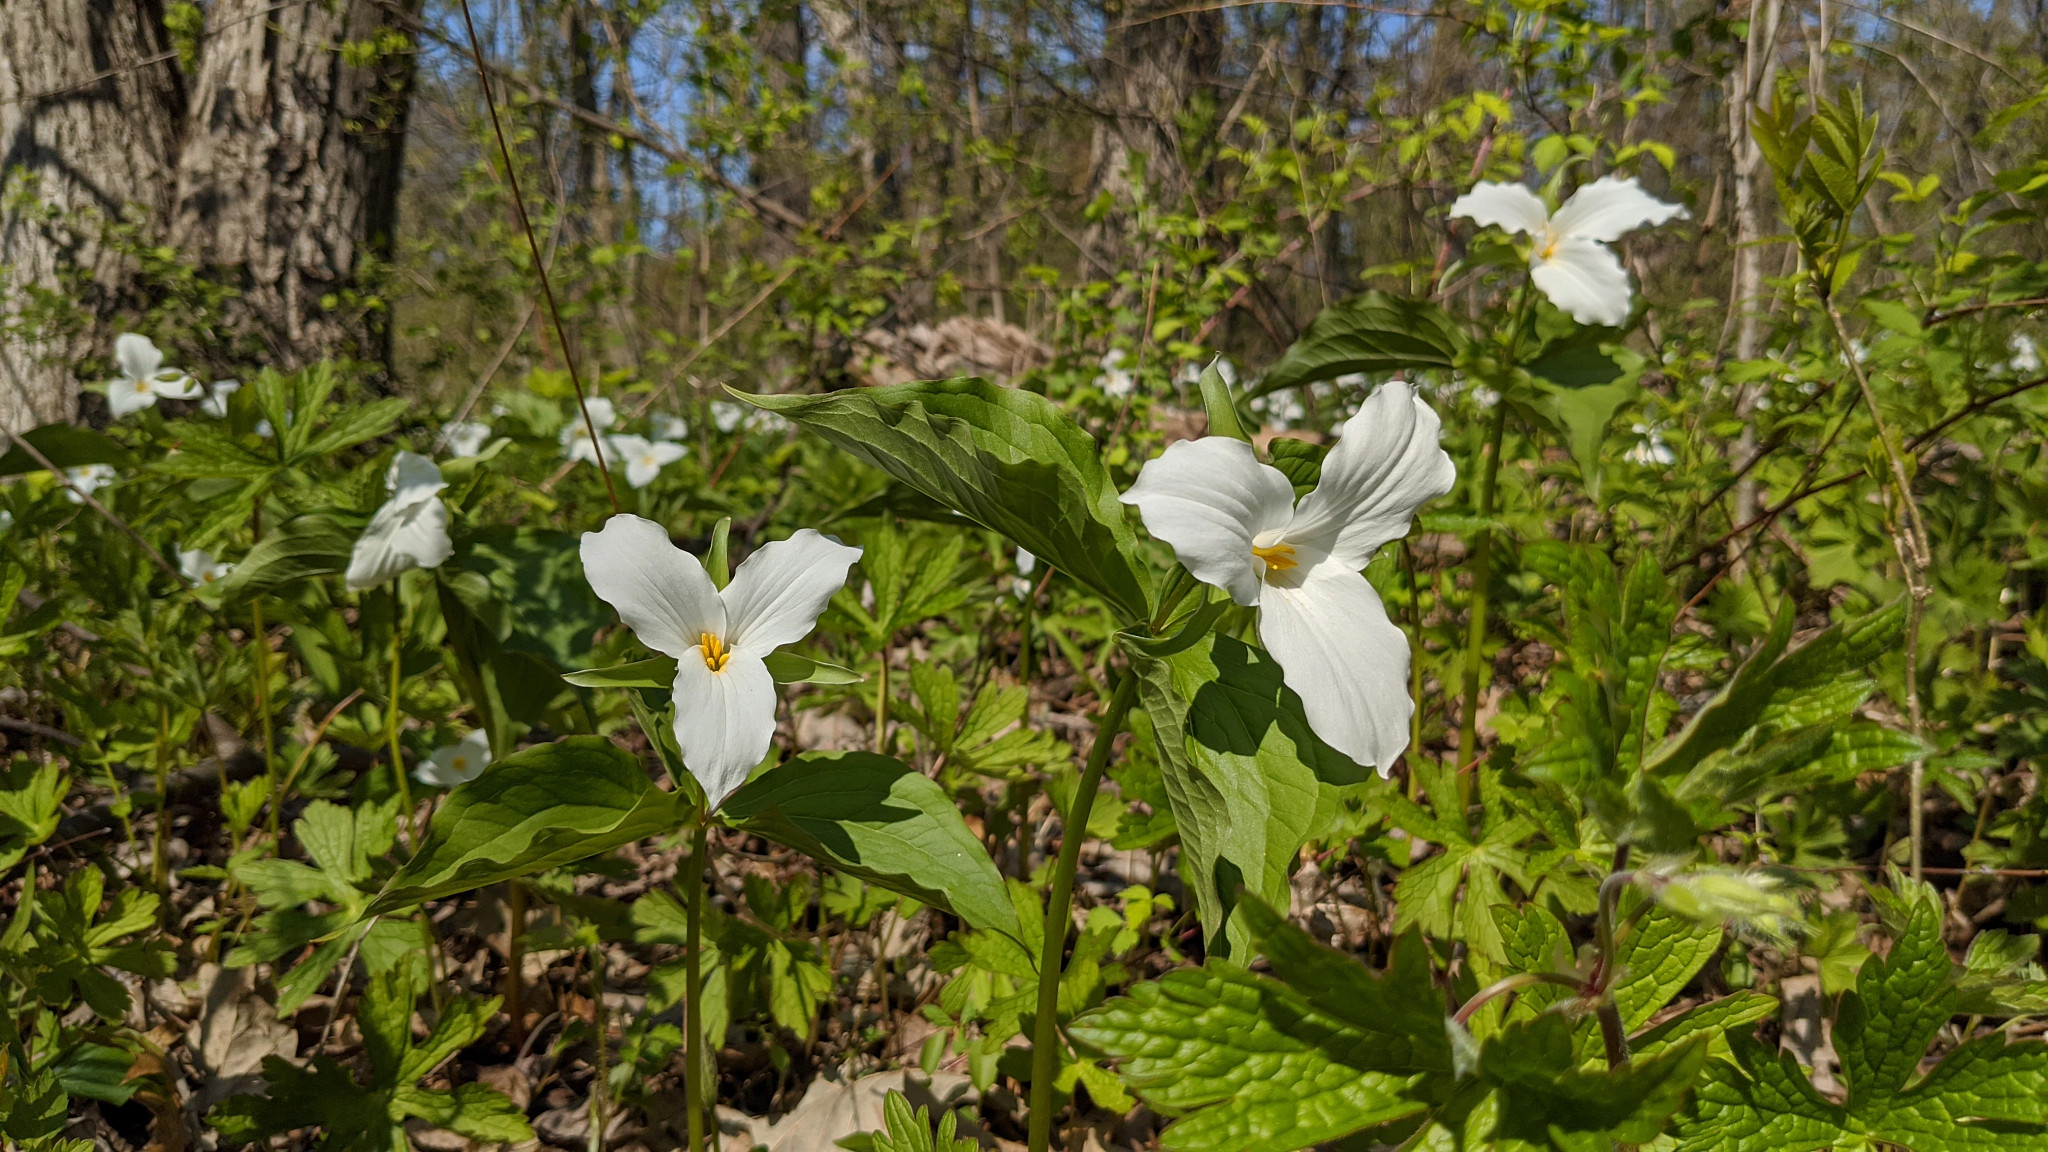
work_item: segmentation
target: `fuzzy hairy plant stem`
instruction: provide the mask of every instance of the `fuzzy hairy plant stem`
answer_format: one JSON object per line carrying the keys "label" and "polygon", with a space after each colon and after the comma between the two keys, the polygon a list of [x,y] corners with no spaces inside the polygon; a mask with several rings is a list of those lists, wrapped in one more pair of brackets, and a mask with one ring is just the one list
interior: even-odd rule
{"label": "fuzzy hairy plant stem", "polygon": [[1045,913],[1041,951],[1038,960],[1038,992],[1033,1034],[1027,1152],[1046,1152],[1050,1148],[1054,1118],[1054,1084],[1060,1034],[1057,1013],[1065,943],[1071,928],[1071,903],[1076,871],[1092,807],[1117,737],[1136,694],[1137,673],[1128,671],[1120,680],[1102,716],[1064,828]]}

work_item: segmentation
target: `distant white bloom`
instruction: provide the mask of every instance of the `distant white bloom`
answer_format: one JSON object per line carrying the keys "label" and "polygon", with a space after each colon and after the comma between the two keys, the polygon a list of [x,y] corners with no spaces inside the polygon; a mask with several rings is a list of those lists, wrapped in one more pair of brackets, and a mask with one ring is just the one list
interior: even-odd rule
{"label": "distant white bloom", "polygon": [[1619,259],[1606,245],[1637,228],[1687,216],[1684,207],[1654,199],[1632,179],[1604,177],[1579,189],[1552,215],[1538,196],[1520,185],[1482,182],[1451,205],[1450,216],[1468,218],[1481,227],[1496,225],[1513,234],[1528,235],[1535,240],[1528,257],[1533,283],[1559,308],[1582,324],[1619,325],[1630,315],[1630,280]]}
{"label": "distant white bloom", "polygon": [[470,781],[481,775],[492,759],[487,732],[476,729],[456,743],[436,749],[427,761],[416,766],[414,773],[415,778],[431,786],[442,788],[452,788]]}
{"label": "distant white bloom", "polygon": [[444,430],[448,450],[455,458],[468,458],[478,456],[491,435],[492,430],[489,424],[476,421],[458,421],[447,426]]}
{"label": "distant white bloom", "polygon": [[224,379],[212,383],[207,390],[207,394],[200,402],[201,411],[207,415],[219,419],[225,419],[228,414],[228,397],[241,388],[240,381],[233,379]]}
{"label": "distant white bloom", "polygon": [[1308,722],[1317,735],[1353,760],[1388,774],[1408,741],[1408,727],[1415,705],[1408,692],[1409,644],[1361,573],[1384,543],[1403,538],[1418,507],[1452,488],[1457,470],[1439,444],[1440,420],[1406,383],[1383,384],[1345,425],[1341,437],[1324,460],[1318,485],[1296,505],[1292,483],[1280,471],[1257,460],[1250,443],[1218,436],[1177,442],[1146,464],[1122,502],[1137,506],[1150,533],[1166,543],[1200,581],[1227,591],[1236,604],[1257,607],[1260,640],[1280,665],[1285,683],[1301,697]]}
{"label": "distant white bloom", "polygon": [[[597,444],[592,441],[582,412],[572,408],[570,420],[561,429],[558,438],[566,457],[573,462],[587,462],[595,465],[599,462],[600,454]],[[593,396],[583,403],[589,414],[589,422],[602,433],[617,424],[616,411],[612,401],[606,398]]]}
{"label": "distant white bloom", "polygon": [[1476,385],[1472,390],[1473,399],[1478,406],[1483,409],[1489,409],[1499,402],[1501,394],[1482,385]]}
{"label": "distant white bloom", "polygon": [[743,425],[749,432],[774,434],[786,432],[790,426],[789,420],[779,414],[765,409],[754,408],[747,413]]}
{"label": "distant white bloom", "polygon": [[220,562],[208,551],[201,549],[185,550],[180,548],[177,552],[179,572],[188,582],[201,587],[210,586],[225,578],[233,569],[233,565]]}
{"label": "distant white bloom", "polygon": [[1664,466],[1675,463],[1675,455],[1661,437],[1659,430],[1654,426],[1636,422],[1631,428],[1642,439],[1628,450],[1624,457],[1629,461],[1640,466]]}
{"label": "distant white bloom", "polygon": [[777,690],[763,658],[779,647],[805,638],[861,553],[807,528],[758,550],[738,567],[726,589],[717,589],[697,559],[675,547],[662,526],[634,515],[615,515],[598,532],[583,534],[580,552],[587,580],[643,644],[676,660],[674,733],[685,763],[714,807],[740,785],[769,751],[776,726]]}
{"label": "distant white bloom", "polygon": [[1122,367],[1126,359],[1126,353],[1121,349],[1112,349],[1101,357],[1099,364],[1104,371],[1094,379],[1094,384],[1104,392],[1106,396],[1119,399],[1127,397],[1135,390],[1135,378],[1132,373]]}
{"label": "distant white bloom", "polygon": [[438,494],[446,485],[437,466],[425,457],[402,449],[394,458],[387,473],[387,487],[392,496],[377,512],[355,546],[345,579],[351,591],[373,587],[395,578],[412,567],[436,568],[453,553],[448,531],[449,515]]}
{"label": "distant white bloom", "polygon": [[1277,430],[1287,430],[1297,425],[1306,415],[1299,393],[1293,389],[1285,389],[1265,396],[1262,402],[1264,422]]}
{"label": "distant white bloom", "polygon": [[689,427],[685,420],[673,414],[658,412],[650,415],[650,423],[655,439],[662,440],[680,441],[688,437]]}
{"label": "distant white bloom", "polygon": [[731,401],[712,401],[709,406],[714,425],[720,433],[732,433],[747,416],[746,407]]}
{"label": "distant white bloom", "polygon": [[1365,388],[1369,382],[1368,376],[1361,371],[1339,375],[1329,382],[1340,391],[1360,389]]}
{"label": "distant white bloom", "polygon": [[1034,554],[1020,547],[1016,551],[1015,564],[1019,575],[1030,575],[1036,568],[1036,559]]}
{"label": "distant white bloom", "polygon": [[2014,333],[2007,345],[2012,354],[2008,363],[2011,370],[2016,374],[2029,376],[2040,372],[2044,365],[2035,342],[2030,336],[2024,333]]}
{"label": "distant white bloom", "polygon": [[67,499],[74,504],[84,504],[83,494],[91,494],[115,481],[118,475],[116,469],[110,464],[96,463],[65,469],[65,476],[71,483],[65,494]]}
{"label": "distant white bloom", "polygon": [[4,534],[12,529],[15,519],[11,511],[4,509],[0,509],[0,534]]}
{"label": "distant white bloom", "polygon": [[624,468],[630,486],[636,489],[644,488],[653,482],[664,467],[681,459],[688,453],[685,446],[662,440],[651,441],[636,434],[621,434],[608,437],[608,443],[615,457],[614,463]]}
{"label": "distant white bloom", "polygon": [[271,422],[266,418],[261,418],[252,430],[262,439],[270,439],[274,437],[275,431]]}
{"label": "distant white bloom", "polygon": [[115,353],[122,375],[104,384],[112,415],[117,419],[156,405],[159,398],[192,399],[201,395],[199,383],[181,370],[162,367],[163,355],[150,339],[137,333],[123,333],[115,340]]}

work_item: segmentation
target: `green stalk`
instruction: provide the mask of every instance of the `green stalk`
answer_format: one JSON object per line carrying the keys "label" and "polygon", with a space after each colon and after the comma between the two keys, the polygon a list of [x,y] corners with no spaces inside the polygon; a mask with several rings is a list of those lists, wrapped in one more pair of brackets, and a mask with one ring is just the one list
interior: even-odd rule
{"label": "green stalk", "polygon": [[270,673],[267,634],[260,596],[252,599],[251,607],[255,664],[256,668],[255,702],[260,726],[264,774],[273,774],[274,756],[274,740],[268,696]]}
{"label": "green stalk", "polygon": [[686,1042],[685,1103],[688,1122],[688,1152],[703,1152],[708,1106],[706,1078],[704,1024],[702,1016],[701,923],[706,888],[711,881],[708,853],[709,813],[704,813],[700,818],[693,836],[690,860],[697,874],[697,882],[690,886],[686,906],[685,1007]]}
{"label": "green stalk", "polygon": [[[168,839],[168,814],[167,799],[169,768],[169,724],[167,704],[159,700],[157,707],[157,731],[155,745],[155,765],[156,805],[152,855],[152,874],[153,886],[168,897],[168,881],[169,869],[166,854]],[[165,908],[167,915],[170,910],[167,902]]]}
{"label": "green stalk", "polygon": [[402,624],[403,612],[398,585],[394,581],[391,592],[393,613],[389,676],[390,688],[387,710],[386,738],[397,790],[400,798],[404,824],[412,834],[413,846],[417,848],[419,841],[418,829],[413,827],[415,811],[401,752],[399,719],[402,684]]}
{"label": "green stalk", "polygon": [[[1471,566],[1473,585],[1468,627],[1466,660],[1463,675],[1458,758],[1468,764],[1477,758],[1477,714],[1484,660],[1483,647],[1487,631],[1493,531],[1489,525],[1482,525],[1475,534]],[[1504,399],[1498,402],[1482,453],[1476,514],[1483,520],[1490,520],[1495,510],[1498,470],[1507,417],[1507,407]]]}
{"label": "green stalk", "polygon": [[1045,915],[1041,951],[1038,961],[1037,1010],[1033,1036],[1030,1093],[1028,1152],[1048,1152],[1053,1126],[1053,1086],[1060,1033],[1056,1014],[1066,938],[1071,927],[1071,903],[1075,877],[1091,810],[1114,743],[1136,694],[1137,674],[1128,672],[1120,681],[1102,717],[1065,826]]}

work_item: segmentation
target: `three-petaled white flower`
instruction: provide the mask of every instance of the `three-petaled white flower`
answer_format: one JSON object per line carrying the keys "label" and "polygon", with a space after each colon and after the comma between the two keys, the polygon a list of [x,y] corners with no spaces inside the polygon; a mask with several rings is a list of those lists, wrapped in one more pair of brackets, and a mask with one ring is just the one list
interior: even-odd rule
{"label": "three-petaled white flower", "polygon": [[437,494],[446,486],[438,467],[425,457],[405,449],[394,457],[387,473],[387,486],[392,496],[375,514],[354,548],[345,578],[348,589],[354,591],[376,586],[394,578],[413,567],[436,568],[452,554],[448,510]]}
{"label": "three-petaled white flower", "polygon": [[65,469],[64,474],[69,483],[65,493],[66,499],[75,504],[84,504],[84,497],[114,482],[118,477],[117,470],[111,464],[95,463]]}
{"label": "three-petaled white flower", "polygon": [[806,636],[862,552],[809,529],[761,548],[738,567],[726,589],[719,590],[697,560],[674,545],[661,525],[635,515],[614,515],[599,532],[584,534],[580,549],[586,577],[597,595],[612,605],[642,643],[676,660],[674,733],[685,763],[714,807],[742,783],[770,749],[776,725],[777,690],[763,657]]}
{"label": "three-petaled white flower", "polygon": [[201,411],[211,417],[223,419],[227,417],[229,397],[242,387],[237,379],[224,379],[212,383],[200,403]]}
{"label": "three-petaled white flower", "polygon": [[177,553],[179,572],[188,582],[203,588],[216,584],[232,571],[234,565],[220,562],[209,551],[202,549],[178,549]]}
{"label": "three-petaled white flower", "polygon": [[1405,536],[1418,506],[1451,490],[1457,470],[1438,443],[1439,417],[1403,382],[1384,383],[1344,425],[1341,438],[1323,462],[1318,486],[1295,505],[1292,484],[1282,472],[1258,461],[1250,444],[1221,436],[1178,442],[1146,464],[1123,502],[1137,506],[1150,533],[1172,546],[1178,558],[1200,581],[1224,589],[1237,604],[1258,607],[1259,638],[1281,667],[1285,682],[1303,701],[1306,718],[1317,736],[1358,763],[1388,773],[1406,745],[1414,703],[1408,693],[1409,644],[1361,573],[1382,545]]}
{"label": "three-petaled white flower", "polygon": [[685,420],[673,414],[657,412],[649,417],[655,440],[681,441],[688,437],[689,426]]}
{"label": "three-petaled white flower", "polygon": [[492,759],[487,732],[476,729],[456,743],[436,749],[427,761],[416,765],[414,777],[432,787],[452,788],[470,781],[481,775]]}
{"label": "three-petaled white flower", "polygon": [[1136,382],[1132,372],[1123,367],[1127,354],[1121,349],[1111,349],[1100,358],[1099,365],[1103,371],[1095,379],[1094,383],[1107,397],[1119,399],[1129,396],[1133,392]]}
{"label": "three-petaled white flower", "polygon": [[2015,333],[2009,338],[2008,349],[2012,354],[2007,366],[2017,375],[2033,375],[2041,370],[2043,363],[2038,347],[2032,337],[2024,333]]}
{"label": "three-petaled white flower", "polygon": [[1633,229],[1687,216],[1684,207],[1660,201],[1643,191],[1634,179],[1603,177],[1577,190],[1553,215],[1536,195],[1520,185],[1482,182],[1452,204],[1449,215],[1470,219],[1480,226],[1498,225],[1508,232],[1530,236],[1535,241],[1528,256],[1533,283],[1559,308],[1582,324],[1619,325],[1630,315],[1630,280],[1618,257],[1606,246]]}
{"label": "three-petaled white flower", "polygon": [[655,480],[664,467],[681,459],[688,453],[685,446],[664,440],[651,440],[635,434],[622,434],[609,437],[608,442],[616,458],[615,462],[624,468],[630,486],[635,489],[644,488]]}
{"label": "three-petaled white flower", "polygon": [[160,398],[193,399],[202,394],[198,382],[179,369],[163,367],[163,355],[148,337],[135,333],[123,333],[115,340],[115,354],[122,375],[105,383],[111,414],[118,419],[155,405]]}
{"label": "three-petaled white flower", "polygon": [[458,421],[445,426],[443,433],[448,450],[455,458],[470,458],[480,454],[492,431],[490,424],[476,421]]}
{"label": "three-petaled white flower", "polygon": [[[571,420],[561,428],[558,438],[566,458],[573,462],[598,463],[600,455],[597,444],[593,441],[581,411],[572,410]],[[594,425],[601,435],[617,424],[616,410],[612,401],[606,398],[593,396],[586,399],[583,406],[589,417],[589,425]]]}

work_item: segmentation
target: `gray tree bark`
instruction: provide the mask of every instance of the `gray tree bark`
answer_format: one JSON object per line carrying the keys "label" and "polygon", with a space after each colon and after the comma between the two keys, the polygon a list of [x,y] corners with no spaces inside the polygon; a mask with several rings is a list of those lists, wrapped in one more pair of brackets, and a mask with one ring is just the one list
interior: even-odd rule
{"label": "gray tree bark", "polygon": [[[187,138],[176,168],[176,199],[169,236],[180,253],[240,292],[227,306],[227,332],[243,353],[292,369],[326,356],[350,356],[382,366],[389,361],[389,329],[385,311],[371,300],[361,276],[367,262],[387,258],[392,251],[406,118],[416,59],[411,31],[420,0],[391,5],[362,0],[276,5],[267,0],[216,0],[208,15],[209,36],[193,84]],[[373,57],[351,59],[345,45],[374,45]]]}
{"label": "gray tree bark", "polygon": [[115,234],[121,225],[162,218],[171,201],[170,168],[185,107],[184,87],[156,0],[0,0],[0,221],[0,422],[14,429],[76,418],[82,361],[107,354],[119,315],[137,307],[135,262]]}

